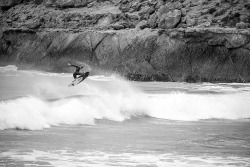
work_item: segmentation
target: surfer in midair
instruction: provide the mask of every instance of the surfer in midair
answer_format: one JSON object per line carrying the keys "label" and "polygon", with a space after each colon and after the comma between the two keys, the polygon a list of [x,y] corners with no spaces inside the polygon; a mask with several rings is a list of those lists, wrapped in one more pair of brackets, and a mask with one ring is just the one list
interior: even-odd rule
{"label": "surfer in midair", "polygon": [[68,63],[69,66],[72,66],[76,68],[73,74],[74,79],[76,79],[79,74],[80,76],[85,74],[86,73],[81,73],[80,70],[85,66],[79,66]]}

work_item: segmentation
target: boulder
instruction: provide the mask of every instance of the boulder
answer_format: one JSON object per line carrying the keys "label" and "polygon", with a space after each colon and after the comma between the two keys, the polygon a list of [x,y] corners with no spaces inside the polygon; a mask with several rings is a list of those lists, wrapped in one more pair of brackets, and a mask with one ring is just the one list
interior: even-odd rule
{"label": "boulder", "polygon": [[249,23],[239,22],[241,23],[237,23],[236,26],[237,29],[245,29],[250,28],[250,23]]}
{"label": "boulder", "polygon": [[149,10],[148,11],[149,16],[150,15],[154,13],[156,9],[155,10],[154,6],[151,6]]}
{"label": "boulder", "polygon": [[182,3],[185,7],[186,6],[190,5],[191,1],[192,0],[186,0]]}
{"label": "boulder", "polygon": [[126,12],[130,11],[131,6],[130,3],[124,2],[122,4],[121,2],[119,9],[123,12],[125,13]]}
{"label": "boulder", "polygon": [[150,28],[157,28],[158,24],[157,22],[158,18],[158,15],[157,14],[153,14],[152,16],[151,14],[149,21],[148,21]]}
{"label": "boulder", "polygon": [[145,6],[139,11],[139,15],[142,15],[147,14],[150,9],[150,7],[149,6]]}
{"label": "boulder", "polygon": [[218,36],[219,37],[208,40],[208,44],[212,46],[223,46],[226,40],[224,37]]}
{"label": "boulder", "polygon": [[237,48],[242,46],[248,43],[249,40],[248,39],[245,35],[238,34],[235,34],[231,35],[225,38],[227,39],[225,45],[227,48]]}
{"label": "boulder", "polygon": [[143,20],[137,24],[136,28],[145,29],[143,28],[148,28],[149,26],[146,20]]}
{"label": "boulder", "polygon": [[203,1],[201,0],[192,0],[191,3],[192,6],[196,6],[201,5]]}
{"label": "boulder", "polygon": [[247,36],[240,34],[230,34],[232,35],[221,36],[217,36],[214,38],[209,40],[208,43],[209,45],[218,46],[224,46],[229,49],[238,48],[248,43],[249,41],[247,37]]}
{"label": "boulder", "polygon": [[182,16],[186,16],[187,14],[187,10],[184,8],[181,9]]}
{"label": "boulder", "polygon": [[160,19],[159,23],[159,27],[165,29],[175,28],[177,26],[181,19],[181,11],[179,10],[175,10],[171,12],[166,13],[168,14],[163,14]]}
{"label": "boulder", "polygon": [[36,0],[33,2],[37,5],[39,5],[43,3],[43,0]]}
{"label": "boulder", "polygon": [[158,11],[158,16],[160,17],[164,14],[168,13],[170,11],[169,8],[168,8],[165,6],[161,6]]}
{"label": "boulder", "polygon": [[31,29],[37,29],[41,26],[41,22],[37,20],[33,21],[32,19],[30,22],[29,20],[26,24],[27,27]]}
{"label": "boulder", "polygon": [[91,3],[87,0],[45,0],[45,5],[47,6],[51,6],[64,8],[71,7],[77,7],[86,6],[89,4],[87,3]]}
{"label": "boulder", "polygon": [[248,45],[243,46],[243,48],[250,50],[250,43],[246,44]]}
{"label": "boulder", "polygon": [[186,19],[186,23],[188,27],[190,27],[194,26],[197,22],[195,18],[193,18],[187,17]]}
{"label": "boulder", "polygon": [[175,9],[177,9],[181,10],[182,8],[182,3],[178,1],[177,1],[173,3]]}
{"label": "boulder", "polygon": [[97,21],[97,25],[100,26],[109,26],[112,21],[112,16],[108,16],[101,18]]}
{"label": "boulder", "polygon": [[88,0],[75,0],[74,5],[76,7],[87,6],[88,2]]}
{"label": "boulder", "polygon": [[22,0],[1,0],[0,3],[0,7],[3,8],[9,8],[22,2]]}
{"label": "boulder", "polygon": [[117,23],[113,25],[112,26],[114,30],[117,30],[124,29],[124,26],[118,23]]}

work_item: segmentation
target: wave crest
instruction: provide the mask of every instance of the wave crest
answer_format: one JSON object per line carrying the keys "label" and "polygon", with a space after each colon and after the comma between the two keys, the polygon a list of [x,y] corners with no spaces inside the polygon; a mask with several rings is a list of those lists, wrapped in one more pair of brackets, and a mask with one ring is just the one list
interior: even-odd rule
{"label": "wave crest", "polygon": [[[104,77],[90,77],[85,80],[84,84],[70,88],[66,86],[72,79],[70,74],[60,75],[56,74],[51,78],[50,73],[43,75],[33,71],[31,76],[25,72],[16,71],[12,74],[20,74],[21,77],[16,76],[6,77],[1,88],[7,88],[11,91],[24,92],[32,94],[32,96],[17,98],[10,100],[5,100],[0,103],[0,129],[18,128],[20,129],[39,130],[63,124],[68,124],[72,125],[79,124],[86,124],[93,125],[96,119],[104,119],[121,122],[134,116],[147,116],[162,119],[189,121],[194,121],[202,119],[231,119],[250,118],[249,106],[250,104],[250,93],[247,87],[236,93],[228,93],[216,95],[212,94],[190,94],[175,92],[164,94],[147,94],[138,90],[129,82],[117,78],[111,77],[107,79]],[[157,83],[151,89],[156,89],[161,93],[163,89]],[[205,85],[200,85],[199,92],[201,88],[210,89],[212,88]],[[16,66],[9,66],[0,70],[12,68]],[[53,97],[58,99],[47,100]],[[3,74],[7,76],[8,72]],[[32,81],[34,82],[27,82],[27,80]]]}
{"label": "wave crest", "polygon": [[156,118],[173,120],[192,121],[203,119],[209,119],[213,118],[222,119],[229,119],[250,118],[250,114],[248,111],[249,102],[241,96],[234,95],[214,96],[207,96],[191,95],[180,93],[169,94],[162,96],[147,96],[143,94],[140,94],[129,96],[122,94],[111,95],[103,92],[101,95],[92,96],[74,97],[52,101],[45,101],[35,97],[26,97],[15,100],[5,101],[0,104],[0,129],[18,128],[20,129],[39,130],[62,124],[68,124],[72,125],[79,124],[86,124],[93,125],[96,118],[97,119],[106,119],[114,121],[123,121],[137,115],[144,115]]}

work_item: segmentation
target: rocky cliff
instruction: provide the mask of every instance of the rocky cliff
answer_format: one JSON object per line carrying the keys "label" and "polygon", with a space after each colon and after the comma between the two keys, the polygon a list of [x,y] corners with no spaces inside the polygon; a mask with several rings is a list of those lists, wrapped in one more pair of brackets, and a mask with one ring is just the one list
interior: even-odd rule
{"label": "rocky cliff", "polygon": [[117,73],[133,80],[143,80],[178,81],[197,82],[201,81],[212,82],[250,82],[250,2],[246,0],[122,0],[7,0],[1,0],[0,25],[0,65],[15,64],[20,68],[41,70],[57,72],[68,72],[73,69],[66,67],[67,62],[82,64],[88,66],[92,74],[99,73]]}

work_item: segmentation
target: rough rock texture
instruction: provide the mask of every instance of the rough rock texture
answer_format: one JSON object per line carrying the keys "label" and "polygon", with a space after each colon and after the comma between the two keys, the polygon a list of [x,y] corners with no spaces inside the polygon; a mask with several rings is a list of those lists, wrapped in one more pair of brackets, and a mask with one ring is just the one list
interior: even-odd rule
{"label": "rough rock texture", "polygon": [[161,16],[161,19],[159,21],[159,27],[165,29],[175,28],[178,24],[180,22],[181,16],[181,11],[179,10],[173,10],[175,11],[171,11]]}
{"label": "rough rock texture", "polygon": [[1,0],[0,3],[0,7],[3,8],[9,8],[22,2],[22,0]]}
{"label": "rough rock texture", "polygon": [[250,82],[250,3],[246,0],[218,0],[214,1],[204,0],[169,0],[165,1],[157,0],[43,0],[24,0],[22,4],[14,3],[6,9],[1,4],[0,19],[0,65],[13,63],[22,68],[60,72],[71,71],[66,67],[67,62],[87,64],[92,69],[91,73],[117,73],[123,75],[132,80],[152,80],[197,82],[201,81],[218,82]]}
{"label": "rough rock texture", "polygon": [[86,6],[90,3],[94,1],[92,0],[45,0],[45,5],[49,7],[49,6],[56,7],[66,8],[69,7],[79,7]]}

